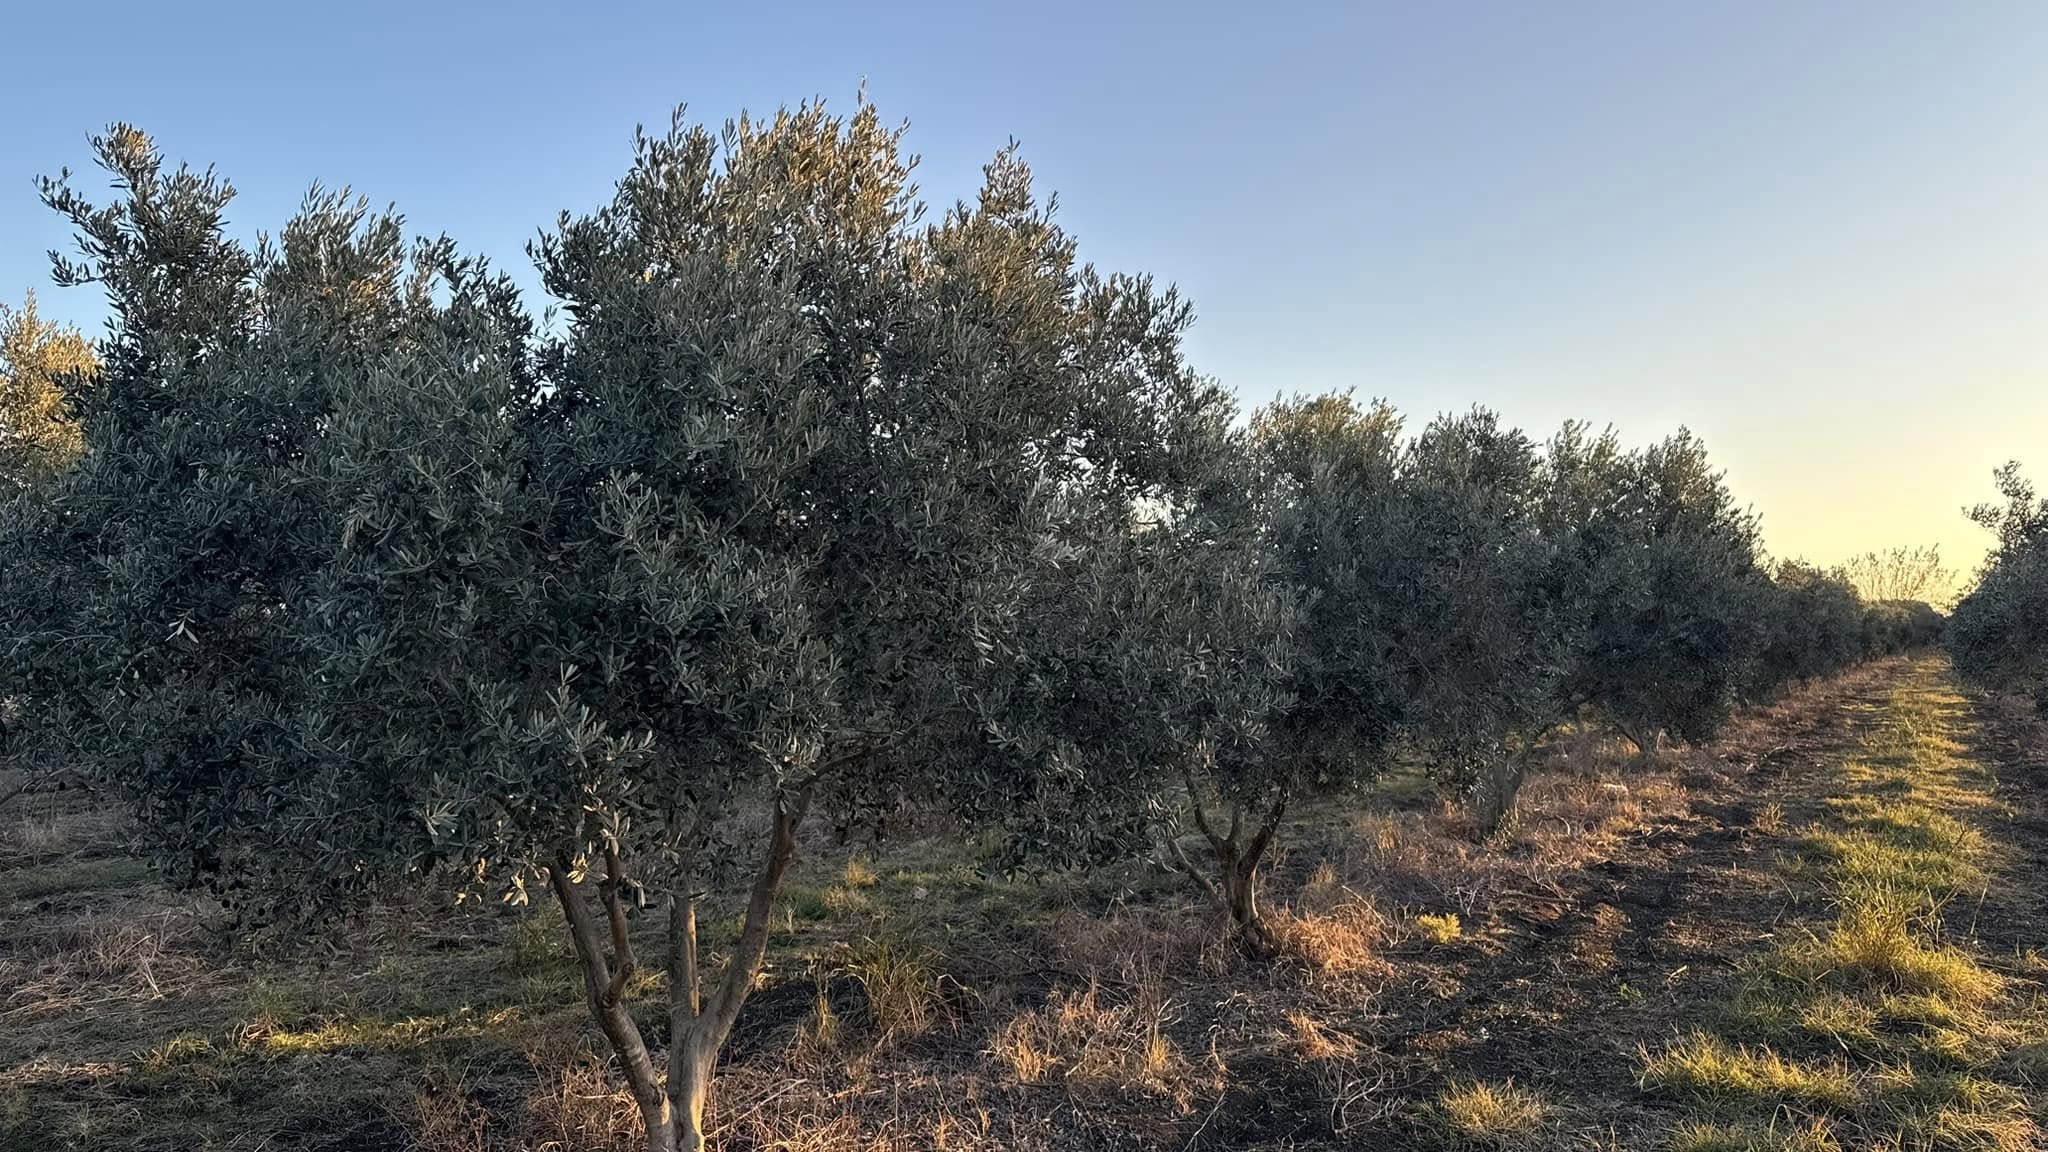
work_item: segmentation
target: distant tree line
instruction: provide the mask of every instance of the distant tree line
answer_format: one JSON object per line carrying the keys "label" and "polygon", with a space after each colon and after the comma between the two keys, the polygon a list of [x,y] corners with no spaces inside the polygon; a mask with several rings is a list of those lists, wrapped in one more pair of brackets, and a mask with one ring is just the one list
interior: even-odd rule
{"label": "distant tree line", "polygon": [[[844,119],[812,104],[771,118],[643,135],[611,201],[544,232],[531,253],[565,322],[542,331],[506,277],[344,194],[316,192],[281,230],[251,248],[227,235],[230,188],[210,171],[166,168],[148,137],[119,125],[93,143],[118,192],[103,206],[56,178],[41,189],[79,238],[57,281],[102,286],[113,321],[95,350],[58,343],[30,317],[1,397],[27,396],[49,450],[6,451],[13,497],[0,515],[0,686],[19,754],[85,764],[132,799],[168,874],[213,884],[251,910],[321,915],[439,875],[522,900],[538,888],[562,907],[589,1001],[658,1149],[700,1147],[712,1066],[759,972],[779,887],[807,821],[874,822],[907,804],[942,806],[1001,836],[1014,866],[1059,866],[1150,853],[1182,871],[1254,953],[1273,943],[1257,904],[1259,866],[1304,801],[1360,787],[1397,759],[1420,763],[1489,830],[1512,818],[1517,790],[1544,738],[1565,725],[1610,727],[1640,747],[1710,738],[1738,703],[1937,636],[1941,617],[1923,604],[1867,603],[1844,576],[1762,558],[1757,527],[1688,432],[1636,449],[1577,423],[1540,442],[1479,409],[1409,428],[1394,410],[1341,395],[1284,398],[1242,419],[1229,393],[1184,360],[1191,308],[1169,288],[1085,265],[1013,151],[992,160],[977,199],[926,215],[895,129],[866,104]],[[629,1009],[635,919],[666,917],[666,1021],[650,1033]],[[698,944],[702,894],[731,881],[748,893],[741,927],[715,965]]]}

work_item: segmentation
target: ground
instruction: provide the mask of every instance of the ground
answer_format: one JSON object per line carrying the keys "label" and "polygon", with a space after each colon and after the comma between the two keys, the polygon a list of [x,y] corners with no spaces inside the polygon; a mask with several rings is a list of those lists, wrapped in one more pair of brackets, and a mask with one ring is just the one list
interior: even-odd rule
{"label": "ground", "polygon": [[[1283,950],[1277,962],[1243,959],[1175,875],[1153,864],[1036,881],[985,877],[975,846],[934,830],[880,845],[811,842],[786,896],[768,971],[718,1072],[714,1143],[725,1149],[1764,1149],[2036,1149],[2048,1067],[2048,800],[2039,784],[2048,736],[2037,717],[1959,691],[1939,659],[1876,662],[1741,716],[1718,744],[1641,761],[1592,735],[1563,741],[1509,830],[1481,844],[1456,809],[1400,779],[1370,798],[1321,806],[1291,830],[1265,890]],[[636,1113],[608,1075],[552,908],[454,908],[432,897],[303,942],[250,939],[205,898],[166,890],[128,849],[128,829],[102,796],[73,792],[14,801],[0,826],[0,1149],[630,1149]],[[642,976],[643,1021],[658,1038],[659,976]]]}

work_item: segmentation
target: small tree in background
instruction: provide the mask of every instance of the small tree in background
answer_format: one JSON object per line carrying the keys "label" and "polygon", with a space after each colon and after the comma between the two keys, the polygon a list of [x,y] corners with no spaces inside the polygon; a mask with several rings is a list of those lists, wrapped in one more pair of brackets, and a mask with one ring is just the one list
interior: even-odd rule
{"label": "small tree in background", "polygon": [[83,444],[68,396],[94,373],[98,363],[89,343],[79,332],[40,320],[32,292],[18,311],[0,304],[0,496],[41,483],[72,465]]}
{"label": "small tree in background", "polygon": [[1864,605],[1862,648],[1864,657],[1872,658],[1904,652],[1939,643],[1946,632],[1947,618],[1929,604],[1918,601],[1891,601]]}
{"label": "small tree in background", "polygon": [[1954,592],[1955,572],[1942,563],[1938,546],[1915,547],[1899,546],[1889,549],[1872,551],[1856,556],[1842,566],[1843,575],[1865,601],[1873,603],[1918,601],[1938,608],[1949,602]]}

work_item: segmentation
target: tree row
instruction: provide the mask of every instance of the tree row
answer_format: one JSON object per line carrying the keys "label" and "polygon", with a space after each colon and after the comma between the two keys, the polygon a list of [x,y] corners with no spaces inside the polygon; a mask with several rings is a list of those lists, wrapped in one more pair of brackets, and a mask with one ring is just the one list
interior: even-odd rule
{"label": "tree row", "polygon": [[[1007,846],[999,865],[1054,868],[1147,854],[1181,871],[1253,953],[1272,946],[1257,900],[1259,867],[1293,811],[1400,765],[1420,766],[1489,830],[1512,818],[1516,791],[1549,736],[1568,725],[1610,727],[1642,749],[1710,737],[1737,704],[1868,656],[1930,642],[1942,623],[1924,604],[1864,603],[1841,577],[1762,557],[1757,527],[1689,433],[1635,449],[1577,423],[1539,441],[1479,409],[1410,426],[1392,409],[1337,395],[1281,399],[1247,416],[1182,353],[1192,311],[1172,289],[1085,265],[1014,151],[996,156],[974,201],[927,210],[895,129],[865,105],[847,119],[810,105],[770,118],[642,135],[610,202],[557,220],[530,248],[554,313],[536,320],[511,279],[343,193],[315,191],[297,216],[252,246],[228,231],[229,186],[210,171],[166,167],[150,139],[122,125],[94,142],[116,196],[99,205],[58,177],[42,190],[79,239],[57,281],[101,286],[112,314],[92,367],[61,368],[78,445],[24,469],[0,522],[0,687],[13,755],[85,766],[131,799],[169,874],[211,882],[250,911],[319,915],[440,879],[561,906],[593,1013],[646,1120],[650,1148],[699,1147],[712,1067],[761,966],[779,885],[809,822],[874,823],[907,807],[948,811]],[[666,1026],[647,1032],[630,1009],[636,920],[665,917]],[[742,926],[717,965],[698,944],[701,901],[726,887],[745,893]]]}

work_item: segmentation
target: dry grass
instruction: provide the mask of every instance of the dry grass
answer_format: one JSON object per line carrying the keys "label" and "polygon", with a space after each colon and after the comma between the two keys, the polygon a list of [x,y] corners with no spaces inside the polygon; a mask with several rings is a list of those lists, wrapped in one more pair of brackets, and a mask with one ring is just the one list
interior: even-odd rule
{"label": "dry grass", "polygon": [[166,987],[192,973],[199,961],[186,949],[193,931],[190,921],[168,912],[141,922],[89,919],[54,925],[13,957],[0,959],[0,987],[6,988],[6,999],[0,1002],[0,1018],[18,1013],[48,1013],[103,999],[162,998]]}
{"label": "dry grass", "polygon": [[[1453,1147],[1825,1152],[1832,1148],[2030,1148],[2012,1093],[2027,1067],[2048,1070],[2048,1040],[2009,1022],[2047,966],[1985,962],[1955,928],[1945,853],[1987,851],[1967,771],[1918,797],[1955,823],[1844,800],[1805,843],[1825,890],[1799,909],[1839,897],[1828,869],[1852,857],[1911,878],[1900,906],[1780,935],[1743,979],[1778,1008],[1778,1032],[1657,1044],[1659,1037],[1716,1019],[1719,985],[1680,982],[1647,942],[1661,925],[1625,896],[1642,877],[1698,862],[1664,846],[1725,820],[1761,874],[1783,829],[1822,813],[1815,796],[1736,804],[1753,751],[1813,740],[1812,714],[1838,702],[1809,695],[1737,724],[1738,748],[1666,753],[1644,768],[1598,735],[1572,736],[1530,781],[1511,829],[1481,844],[1464,814],[1421,790],[1307,808],[1266,871],[1265,899],[1283,962],[1249,962],[1180,879],[1143,863],[1032,882],[987,876],[975,843],[946,828],[875,854],[808,843],[777,913],[768,969],[719,1073],[711,1123],[716,1147],[799,1152],[1119,1149]],[[520,914],[421,906],[384,912],[344,937],[282,960],[248,950],[187,903],[162,894],[87,812],[37,810],[35,827],[0,826],[0,1021],[0,1149],[301,1147],[320,1152],[411,1146],[435,1152],[618,1152],[638,1140],[638,1117],[587,1024],[570,952],[551,908]],[[1549,1079],[1544,1064],[1588,1027],[1610,1042],[1649,1041],[1640,1093],[1625,1068]],[[1910,740],[1859,751],[1856,787],[1894,794]],[[660,1044],[658,972],[634,984],[651,1041]],[[1726,928],[1686,907],[1652,944]],[[659,923],[635,918],[648,969],[662,953]],[[729,943],[724,903],[706,935],[714,960]],[[1919,854],[1887,855],[1893,836]],[[1675,1118],[1674,1098],[1702,1111]]]}
{"label": "dry grass", "polygon": [[1534,1141],[1551,1108],[1540,1096],[1510,1079],[1498,1082],[1471,1080],[1452,1085],[1438,1096],[1431,1117],[1454,1142],[1470,1146],[1497,1148],[1526,1147]]}
{"label": "dry grass", "polygon": [[1168,1036],[1174,1010],[1156,985],[1140,986],[1131,999],[1110,1003],[1097,983],[1091,982],[1083,992],[1055,992],[1044,1007],[1014,1017],[995,1039],[990,1054],[1017,1083],[1027,1085],[1061,1084],[1076,1099],[1094,1101],[1121,1096],[1171,1097],[1185,1108],[1197,1086],[1194,1069]]}
{"label": "dry grass", "polygon": [[879,883],[879,878],[873,869],[871,863],[864,855],[854,855],[847,860],[843,870],[841,882],[848,889],[863,889],[872,887]]}
{"label": "dry grass", "polygon": [[524,1123],[518,1147],[531,1147],[537,1152],[637,1152],[645,1132],[637,1107],[629,1096],[608,1079],[604,1062],[584,1051],[568,1061],[535,1060],[537,1084],[527,1097],[522,1108]]}
{"label": "dry grass", "polygon": [[1053,963],[1067,971],[1108,975],[1129,983],[1166,970],[1192,971],[1209,974],[1224,974],[1236,961],[1236,949],[1212,914],[1179,901],[1150,906],[1120,906],[1099,917],[1067,910],[1044,925],[1040,933]]}
{"label": "dry grass", "polygon": [[1291,1011],[1286,1014],[1290,1040],[1299,1059],[1314,1064],[1336,1061],[1347,1062],[1357,1059],[1364,1049],[1362,1042],[1355,1037],[1320,1021],[1305,1011]]}
{"label": "dry grass", "polygon": [[878,1043],[923,1035],[931,1028],[941,1009],[938,985],[932,971],[929,951],[895,941],[864,939],[853,948],[844,967],[861,988],[871,1031]]}
{"label": "dry grass", "polygon": [[513,1108],[494,1107],[480,1096],[479,1086],[447,1070],[431,1069],[412,1089],[397,1115],[415,1152],[639,1152],[644,1146],[644,1126],[630,1096],[610,1083],[604,1063],[587,1052],[533,1059],[533,1084]]}
{"label": "dry grass", "polygon": [[1634,766],[1602,740],[1565,741],[1522,788],[1513,825],[1482,843],[1465,811],[1447,802],[1405,811],[1371,811],[1353,816],[1345,840],[1350,846],[1343,879],[1399,904],[1433,906],[1470,919],[1505,893],[1552,889],[1593,863],[1610,858],[1625,839],[1685,817],[1692,800],[1682,780],[1687,771],[1708,759],[1704,752],[1669,753],[1648,766]]}
{"label": "dry grass", "polygon": [[1281,957],[1311,974],[1336,978],[1350,978],[1385,974],[1391,970],[1381,953],[1387,941],[1389,921],[1369,900],[1354,897],[1339,902],[1324,912],[1287,909],[1267,918]]}

